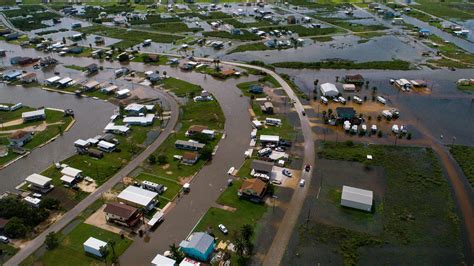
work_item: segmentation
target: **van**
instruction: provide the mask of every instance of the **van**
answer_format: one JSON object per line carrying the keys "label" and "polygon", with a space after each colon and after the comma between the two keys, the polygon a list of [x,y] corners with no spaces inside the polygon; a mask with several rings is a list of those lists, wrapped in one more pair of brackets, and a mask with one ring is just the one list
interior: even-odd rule
{"label": "van", "polygon": [[304,187],[305,185],[305,180],[303,179],[301,179],[299,183],[300,188],[301,187]]}
{"label": "van", "polygon": [[0,242],[5,244],[9,243],[9,239],[5,236],[1,235],[0,238]]}
{"label": "van", "polygon": [[399,128],[398,125],[394,124],[392,127],[392,132],[396,134],[400,133],[399,132]]}
{"label": "van", "polygon": [[346,103],[346,99],[344,97],[340,96],[338,98],[339,102],[342,102],[340,103],[345,104]]}
{"label": "van", "polygon": [[321,95],[320,101],[322,104],[326,104],[327,105],[329,101],[328,100],[326,97],[322,96]]}
{"label": "van", "polygon": [[261,157],[267,156],[271,154],[272,152],[271,148],[264,148],[258,151],[258,156]]}
{"label": "van", "polygon": [[377,96],[376,100],[381,103],[384,104],[386,104],[386,99],[380,96]]}
{"label": "van", "polygon": [[383,110],[382,112],[382,116],[386,118],[387,119],[391,119],[392,117],[392,112],[391,112],[388,110]]}
{"label": "van", "polygon": [[146,39],[148,40],[144,40],[143,43],[143,47],[150,46],[152,42],[152,40],[150,39]]}

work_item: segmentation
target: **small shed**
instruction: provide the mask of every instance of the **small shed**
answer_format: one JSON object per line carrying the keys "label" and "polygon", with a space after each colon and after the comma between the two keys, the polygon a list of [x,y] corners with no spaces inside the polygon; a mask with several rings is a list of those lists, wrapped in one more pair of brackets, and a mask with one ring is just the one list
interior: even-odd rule
{"label": "small shed", "polygon": [[373,200],[373,192],[371,191],[357,188],[348,186],[343,186],[342,194],[341,199],[341,205],[347,207],[353,208],[369,212],[372,210]]}
{"label": "small shed", "polygon": [[84,250],[85,252],[93,255],[98,257],[102,257],[100,250],[101,247],[107,247],[107,243],[93,237],[89,237],[83,244]]}
{"label": "small shed", "polygon": [[152,261],[151,264],[157,266],[174,266],[176,263],[176,261],[170,258],[164,256],[160,254],[157,254]]}

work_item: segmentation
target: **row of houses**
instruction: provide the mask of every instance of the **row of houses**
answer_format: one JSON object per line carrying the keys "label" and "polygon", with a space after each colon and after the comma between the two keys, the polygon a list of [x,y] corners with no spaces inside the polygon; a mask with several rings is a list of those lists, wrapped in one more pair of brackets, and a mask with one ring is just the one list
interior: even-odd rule
{"label": "row of houses", "polygon": [[2,77],[3,80],[11,82],[19,80],[23,83],[27,83],[27,84],[35,82],[37,82],[37,77],[36,73],[30,72],[23,73],[25,72],[18,70],[10,70],[3,74]]}

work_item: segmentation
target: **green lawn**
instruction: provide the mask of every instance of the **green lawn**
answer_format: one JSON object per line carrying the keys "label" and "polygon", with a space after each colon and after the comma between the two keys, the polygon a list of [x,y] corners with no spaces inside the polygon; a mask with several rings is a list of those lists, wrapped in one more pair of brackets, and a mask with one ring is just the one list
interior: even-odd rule
{"label": "green lawn", "polygon": [[192,95],[190,94],[198,95],[203,89],[198,85],[193,84],[186,81],[170,77],[171,78],[166,78],[163,82],[163,84],[164,88],[171,91],[176,95],[179,97],[184,97],[187,95]]}
{"label": "green lawn", "polygon": [[178,194],[182,187],[178,182],[171,179],[160,177],[153,174],[146,173],[142,173],[133,179],[143,181],[145,180],[164,185],[168,189],[161,195],[160,196],[160,202],[162,198],[163,197],[169,200],[173,200],[176,195]]}
{"label": "green lawn", "polygon": [[135,54],[133,59],[132,62],[139,62],[147,64],[156,65],[166,65],[168,61],[168,57],[160,55],[158,58],[158,62],[144,62],[144,58],[148,56],[148,54]]}
{"label": "green lawn", "polygon": [[474,186],[474,164],[473,166],[474,158],[474,147],[465,146],[457,145],[453,145],[455,146],[450,146],[450,151],[457,162],[460,166],[464,173],[468,179],[471,186]]}
{"label": "green lawn", "polygon": [[460,86],[460,84],[457,88],[462,91],[472,93],[474,92],[474,85],[470,85]]}
{"label": "green lawn", "polygon": [[[157,31],[173,33],[184,32],[195,32],[202,31],[202,28],[189,28],[185,23],[181,22],[170,22],[168,23],[150,24],[150,29]],[[147,29],[146,27],[143,29]]]}
{"label": "green lawn", "polygon": [[368,25],[360,24],[352,22],[350,22],[345,19],[331,18],[319,16],[316,16],[317,19],[324,21],[329,23],[343,28],[354,32],[375,31],[384,30],[388,29],[388,28],[380,24]]}
{"label": "green lawn", "polygon": [[[255,229],[258,222],[266,211],[267,210],[267,206],[263,204],[256,204],[246,200],[239,199],[237,192],[242,183],[242,180],[235,180],[233,185],[225,190],[221,195],[217,201],[218,204],[224,205],[236,208],[236,212],[233,212],[217,208],[211,207],[204,216],[194,230],[195,231],[205,231],[210,227],[212,228],[215,235],[221,240],[227,240],[232,238],[234,232],[238,231],[243,225],[248,224],[252,225]],[[229,235],[225,235],[216,227],[221,223],[225,225],[229,231]]]}
{"label": "green lawn", "polygon": [[[34,108],[24,106],[14,111],[0,111],[0,123],[4,123],[22,118],[22,113],[35,110]],[[13,106],[12,105],[14,104],[9,104],[1,103],[1,105]]]}
{"label": "green lawn", "polygon": [[416,5],[415,9],[416,8],[436,16],[441,17],[447,19],[458,19],[463,20],[474,19],[474,13],[473,11],[474,7],[473,3],[459,1],[447,0],[449,1],[429,0],[421,0],[416,2],[421,5]]}
{"label": "green lawn", "polygon": [[17,253],[18,249],[10,245],[2,243],[0,243],[0,252],[1,250],[0,259],[0,264],[2,264],[2,265],[11,257]]}

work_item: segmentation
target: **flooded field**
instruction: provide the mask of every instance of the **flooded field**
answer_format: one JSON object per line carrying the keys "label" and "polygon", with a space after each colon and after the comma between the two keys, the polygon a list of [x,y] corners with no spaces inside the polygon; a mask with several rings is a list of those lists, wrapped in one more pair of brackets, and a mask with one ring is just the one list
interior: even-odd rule
{"label": "flooded field", "polygon": [[418,63],[423,62],[422,52],[429,49],[415,44],[404,38],[399,36],[388,35],[367,40],[353,35],[335,36],[333,41],[329,42],[313,42],[309,40],[310,44],[295,49],[263,51],[250,51],[226,55],[222,58],[229,60],[249,61],[258,60],[266,63],[270,63],[290,61],[311,62],[337,58],[359,62],[376,61],[388,61],[396,59],[412,61]]}

